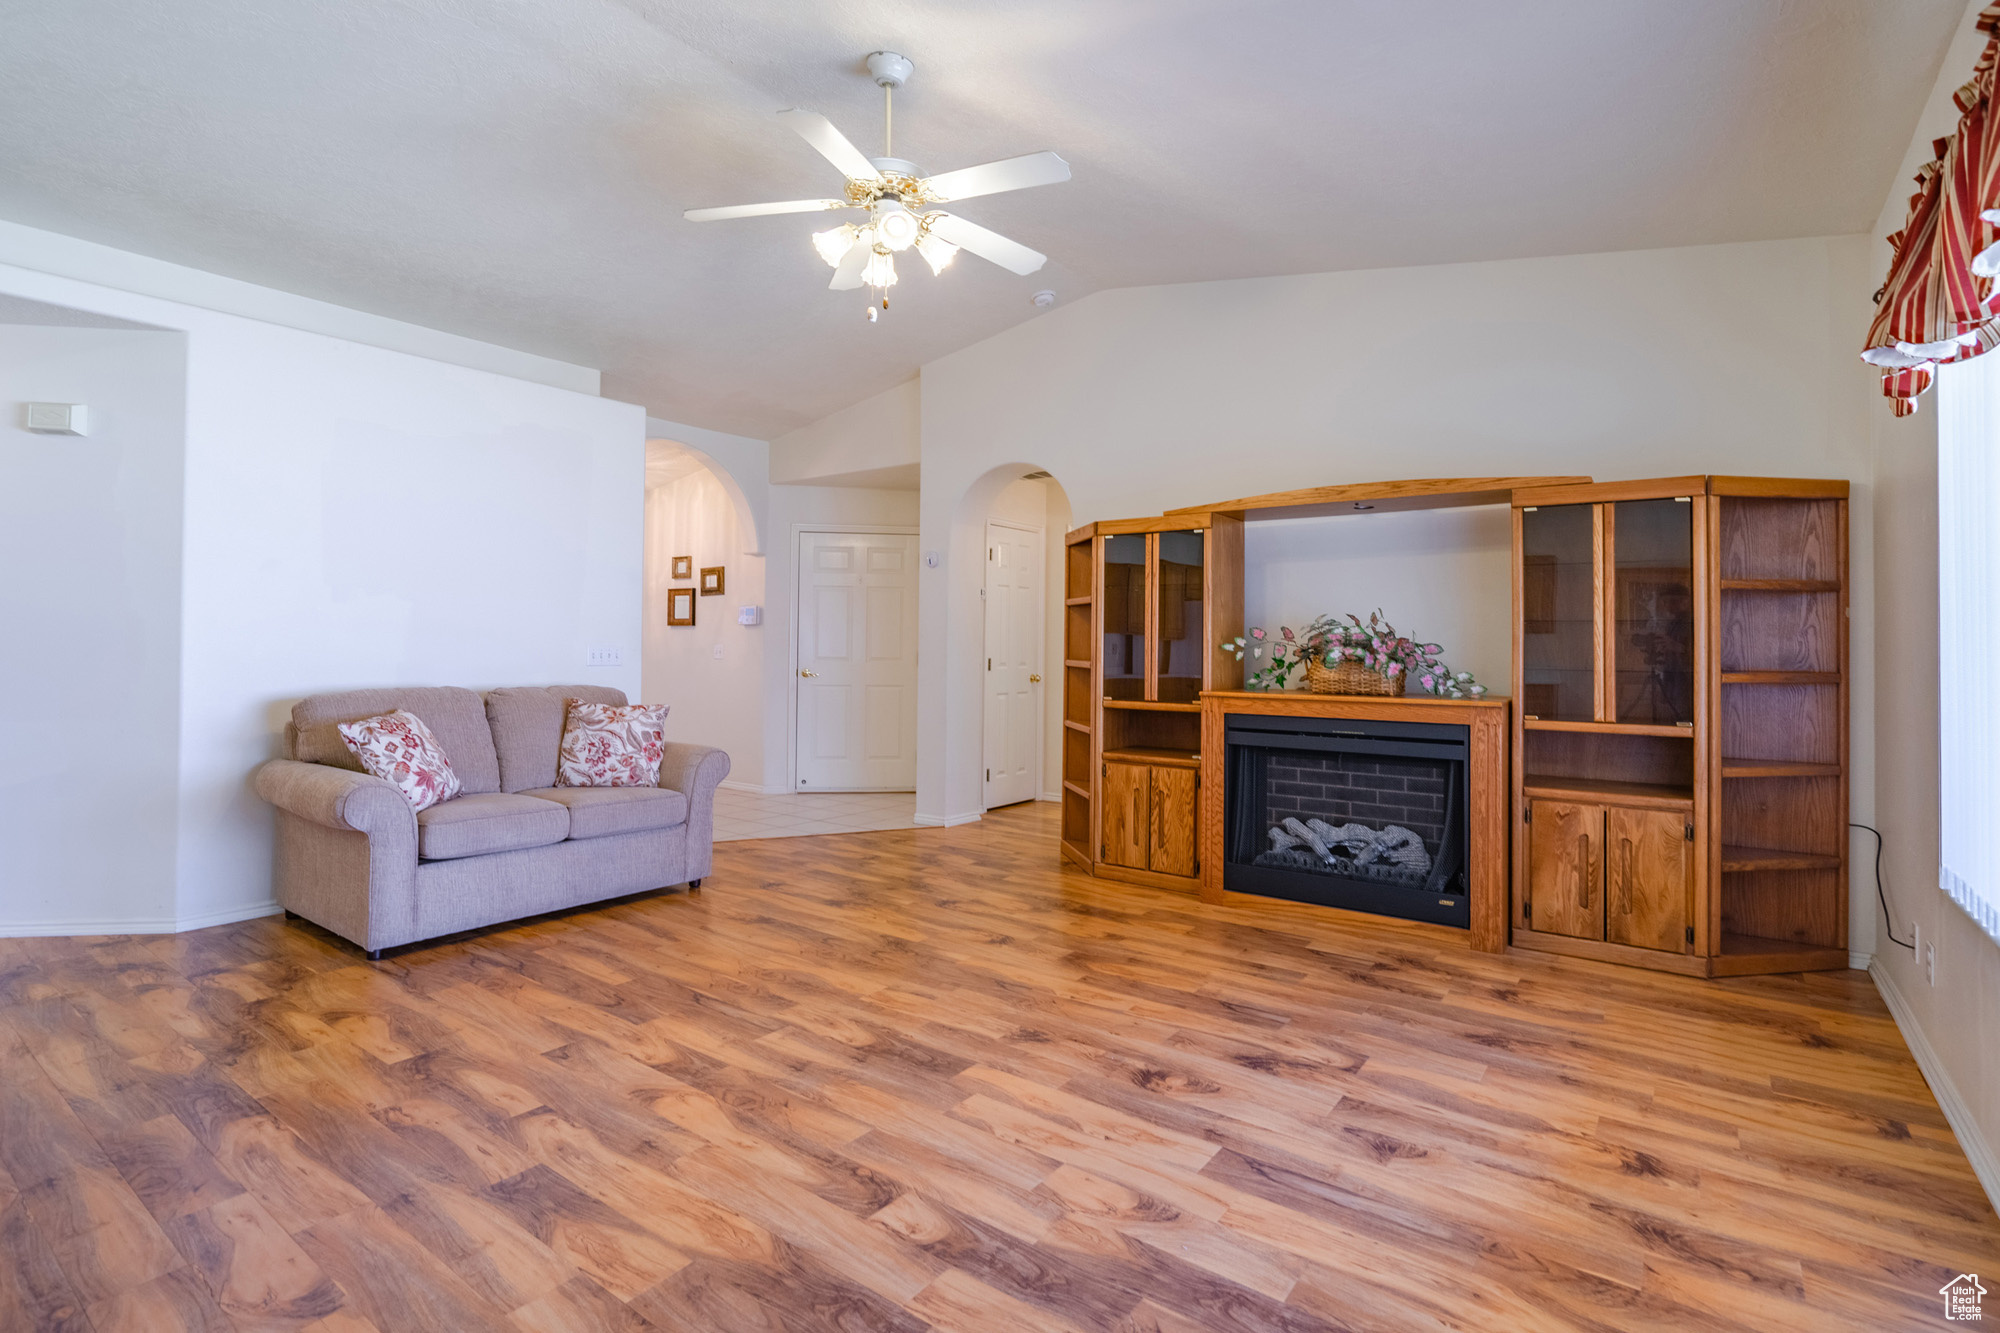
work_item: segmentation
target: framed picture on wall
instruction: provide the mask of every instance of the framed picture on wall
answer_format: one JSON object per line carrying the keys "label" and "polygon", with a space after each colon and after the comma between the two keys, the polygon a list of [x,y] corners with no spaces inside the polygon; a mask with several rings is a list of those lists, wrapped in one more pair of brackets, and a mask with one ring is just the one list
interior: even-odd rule
{"label": "framed picture on wall", "polygon": [[667,599],[667,622],[669,626],[693,626],[696,622],[696,605],[695,588],[669,588]]}
{"label": "framed picture on wall", "polygon": [[725,591],[724,567],[704,567],[700,573],[700,593],[704,596],[721,596]]}
{"label": "framed picture on wall", "polygon": [[673,556],[671,560],[671,577],[676,580],[689,579],[693,577],[692,556]]}

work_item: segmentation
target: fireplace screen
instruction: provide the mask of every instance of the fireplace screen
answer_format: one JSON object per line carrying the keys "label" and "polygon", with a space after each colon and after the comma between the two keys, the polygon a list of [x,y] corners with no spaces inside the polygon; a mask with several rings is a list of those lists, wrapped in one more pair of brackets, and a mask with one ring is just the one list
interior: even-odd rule
{"label": "fireplace screen", "polygon": [[1453,925],[1469,926],[1469,898],[1465,880],[1467,727],[1456,725],[1231,715],[1226,719],[1225,887],[1233,890]]}

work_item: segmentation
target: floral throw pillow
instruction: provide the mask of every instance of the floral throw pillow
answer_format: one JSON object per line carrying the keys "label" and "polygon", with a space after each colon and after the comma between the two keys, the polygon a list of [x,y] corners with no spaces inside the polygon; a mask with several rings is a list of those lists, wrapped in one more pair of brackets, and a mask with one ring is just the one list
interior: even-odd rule
{"label": "floral throw pillow", "polygon": [[425,724],[409,711],[397,711],[338,726],[340,736],[369,774],[393,783],[419,812],[459,794],[461,787],[443,750]]}
{"label": "floral throw pillow", "polygon": [[566,698],[567,716],[559,753],[557,785],[573,787],[640,787],[657,785],[664,744],[664,724],[669,710],[667,706],[593,704]]}

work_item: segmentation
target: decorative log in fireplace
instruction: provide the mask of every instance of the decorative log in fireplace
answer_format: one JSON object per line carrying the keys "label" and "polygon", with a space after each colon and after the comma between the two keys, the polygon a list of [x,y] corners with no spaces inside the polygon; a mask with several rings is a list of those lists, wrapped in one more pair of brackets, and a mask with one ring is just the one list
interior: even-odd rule
{"label": "decorative log in fireplace", "polygon": [[1470,928],[1473,948],[1496,952],[1506,948],[1507,763],[1508,700],[1383,699],[1282,692],[1210,691],[1202,695],[1201,869],[1203,897],[1217,902],[1241,895],[1284,898]]}

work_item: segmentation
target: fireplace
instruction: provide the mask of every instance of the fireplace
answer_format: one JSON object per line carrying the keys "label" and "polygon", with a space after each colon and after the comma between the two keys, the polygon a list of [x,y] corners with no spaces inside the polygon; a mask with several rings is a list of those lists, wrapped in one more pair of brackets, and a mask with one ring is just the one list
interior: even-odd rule
{"label": "fireplace", "polygon": [[1457,724],[1229,713],[1225,716],[1224,889],[1462,927],[1471,925],[1467,864],[1469,727]]}

